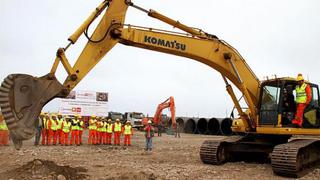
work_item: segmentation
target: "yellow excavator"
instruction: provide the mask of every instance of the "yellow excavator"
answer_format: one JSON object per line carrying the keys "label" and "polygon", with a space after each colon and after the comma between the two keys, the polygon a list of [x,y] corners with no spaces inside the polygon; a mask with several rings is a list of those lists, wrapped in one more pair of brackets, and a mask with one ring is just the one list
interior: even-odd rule
{"label": "yellow excavator", "polygon": [[[205,163],[218,165],[241,157],[248,158],[254,155],[271,159],[271,163],[273,170],[276,174],[288,176],[298,176],[320,161],[320,140],[316,138],[320,136],[319,121],[319,91],[317,85],[307,82],[312,88],[312,100],[305,114],[303,127],[299,128],[290,126],[290,118],[283,109],[283,93],[285,89],[293,91],[297,81],[293,78],[278,78],[270,79],[260,82],[241,55],[237,51],[237,50],[221,39],[200,29],[192,28],[152,10],[147,10],[134,4],[131,0],[104,0],[72,35],[68,38],[69,42],[66,47],[58,49],[51,71],[47,75],[40,77],[35,77],[23,74],[11,74],[6,77],[0,87],[0,108],[10,131],[10,135],[16,148],[20,150],[23,140],[29,139],[34,135],[38,116],[43,106],[52,99],[58,97],[66,97],[69,93],[106,54],[118,43],[189,58],[205,64],[220,72],[223,79],[226,84],[226,88],[240,116],[233,121],[232,130],[239,135],[226,138],[222,140],[206,140],[200,148],[200,159]],[[145,13],[149,16],[159,20],[183,31],[183,33],[125,24],[125,17],[128,7],[132,7]],[[73,67],[69,62],[65,53],[77,40],[83,34],[87,37],[88,42]],[[241,91],[248,107],[246,111],[241,107],[230,83],[230,82]],[[63,84],[56,79],[55,73],[60,62],[68,74]],[[105,13],[91,36],[88,34],[88,30],[93,21],[102,13]],[[312,138],[304,135],[314,135]]]}

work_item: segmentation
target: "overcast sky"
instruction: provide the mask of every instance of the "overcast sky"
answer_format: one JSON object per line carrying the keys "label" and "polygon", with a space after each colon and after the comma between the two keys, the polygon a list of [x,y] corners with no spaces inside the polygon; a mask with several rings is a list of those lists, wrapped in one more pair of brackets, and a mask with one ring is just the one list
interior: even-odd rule
{"label": "overcast sky", "polygon": [[[306,78],[315,83],[320,83],[320,61],[319,57],[320,47],[320,1],[314,0],[201,0],[194,1],[177,0],[133,0],[134,3],[147,9],[153,9],[159,12],[190,26],[200,28],[226,41],[238,50],[259,78],[272,75],[296,77],[297,73],[303,73]],[[140,111],[150,115],[154,114],[157,104],[171,96],[175,96],[177,116],[223,117],[232,110],[233,103],[225,90],[225,86],[220,74],[213,69],[196,61],[171,55],[125,46],[118,43],[103,59],[79,84],[74,90],[88,90],[109,92],[109,110],[114,111]],[[42,76],[49,72],[54,60],[57,47],[63,47],[68,43],[67,39],[102,0],[30,0],[26,1],[16,0],[0,0],[0,80],[12,73],[24,73],[36,76]],[[158,21],[135,9],[129,8],[127,14],[126,23],[170,30],[175,30],[170,26]],[[77,44],[68,49],[67,56],[73,65],[87,40],[83,36]],[[45,110],[57,111],[59,103],[53,102],[46,106]],[[63,69],[59,68],[57,76],[62,83],[66,75]]]}

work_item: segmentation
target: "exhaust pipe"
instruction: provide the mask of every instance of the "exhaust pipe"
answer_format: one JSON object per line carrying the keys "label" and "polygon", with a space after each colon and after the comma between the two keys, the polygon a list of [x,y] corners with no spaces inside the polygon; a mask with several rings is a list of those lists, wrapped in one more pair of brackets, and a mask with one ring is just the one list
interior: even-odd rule
{"label": "exhaust pipe", "polygon": [[232,124],[232,119],[228,118],[226,118],[222,120],[220,124],[220,128],[221,132],[223,135],[228,135],[226,136],[231,135],[233,134],[231,133],[233,133],[231,128]]}
{"label": "exhaust pipe", "polygon": [[194,119],[191,118],[187,120],[186,123],[184,127],[184,132],[187,133],[192,134],[196,133],[196,123]]}
{"label": "exhaust pipe", "polygon": [[208,123],[207,119],[203,118],[200,118],[197,122],[197,130],[199,134],[207,134],[208,130]]}
{"label": "exhaust pipe", "polygon": [[211,118],[210,120],[209,118],[208,125],[208,133],[211,135],[217,135],[221,133],[220,130],[220,125],[219,120],[215,118]]}

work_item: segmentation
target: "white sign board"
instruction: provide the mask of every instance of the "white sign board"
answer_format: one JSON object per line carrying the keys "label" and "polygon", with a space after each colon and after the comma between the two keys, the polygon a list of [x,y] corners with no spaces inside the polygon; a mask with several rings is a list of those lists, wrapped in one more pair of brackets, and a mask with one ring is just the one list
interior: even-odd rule
{"label": "white sign board", "polygon": [[84,91],[71,91],[69,95],[65,98],[60,98],[61,101],[59,109],[59,113],[63,115],[73,115],[78,114],[82,116],[90,116],[94,114],[94,115],[99,116],[107,116],[108,114],[108,93],[104,92]]}

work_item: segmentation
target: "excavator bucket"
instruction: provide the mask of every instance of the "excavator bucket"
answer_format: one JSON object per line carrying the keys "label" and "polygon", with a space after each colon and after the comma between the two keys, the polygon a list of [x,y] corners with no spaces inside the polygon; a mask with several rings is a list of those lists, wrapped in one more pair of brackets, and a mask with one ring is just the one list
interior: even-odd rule
{"label": "excavator bucket", "polygon": [[22,145],[22,141],[30,139],[34,136],[36,128],[39,122],[38,119],[40,113],[44,105],[52,99],[56,97],[62,91],[63,87],[57,80],[54,76],[48,74],[48,75],[39,78],[28,75],[22,74],[11,74],[5,78],[1,85],[0,90],[0,103],[1,111],[8,127],[10,134],[10,136],[14,144],[16,149],[20,149]]}

